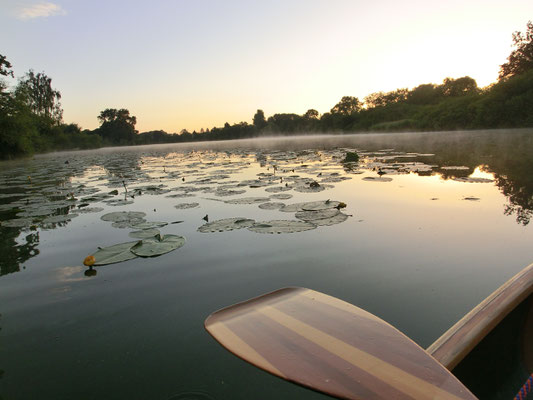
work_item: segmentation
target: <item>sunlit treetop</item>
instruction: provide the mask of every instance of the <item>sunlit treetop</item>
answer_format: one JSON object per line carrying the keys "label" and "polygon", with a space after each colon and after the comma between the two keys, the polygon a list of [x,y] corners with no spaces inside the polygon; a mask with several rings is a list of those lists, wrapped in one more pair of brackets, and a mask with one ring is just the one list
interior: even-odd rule
{"label": "sunlit treetop", "polygon": [[513,33],[513,45],[514,49],[508,57],[508,62],[507,62],[500,66],[499,80],[503,80],[512,76],[519,75],[529,70],[533,69],[533,24],[531,20],[527,24],[527,29],[525,33],[518,31]]}

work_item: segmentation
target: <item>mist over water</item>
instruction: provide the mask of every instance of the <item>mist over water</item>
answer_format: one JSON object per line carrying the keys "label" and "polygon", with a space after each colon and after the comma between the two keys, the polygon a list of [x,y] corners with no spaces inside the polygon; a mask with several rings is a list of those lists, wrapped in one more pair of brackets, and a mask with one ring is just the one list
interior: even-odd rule
{"label": "mist over water", "polygon": [[[33,159],[2,163],[0,170],[0,328],[0,395],[8,399],[48,398],[113,399],[148,398],[152,399],[191,398],[238,399],[318,399],[324,396],[284,382],[250,366],[223,350],[204,330],[203,321],[213,310],[286,286],[309,287],[350,302],[386,320],[425,347],[505,281],[533,261],[531,217],[533,213],[533,130],[491,131],[277,137],[220,142],[154,145],[47,154]],[[88,275],[82,260],[100,247],[132,241],[132,228],[119,228],[100,217],[119,211],[143,212],[146,222],[162,221],[161,234],[185,236],[185,246],[156,258],[139,258],[95,268],[97,275]],[[262,233],[240,226],[205,233],[197,229],[215,221],[238,217],[261,223],[283,220],[311,223],[311,229],[286,233]],[[346,208],[326,212],[308,222],[308,210],[283,211],[282,205],[328,201],[345,202]],[[342,163],[349,151],[360,155],[357,163]]]}

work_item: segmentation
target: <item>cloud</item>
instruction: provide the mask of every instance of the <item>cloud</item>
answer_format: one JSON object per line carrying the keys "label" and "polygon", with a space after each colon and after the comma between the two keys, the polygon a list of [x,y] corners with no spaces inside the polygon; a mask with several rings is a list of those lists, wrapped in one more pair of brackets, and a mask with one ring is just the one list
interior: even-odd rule
{"label": "cloud", "polygon": [[27,20],[37,18],[53,16],[62,15],[66,15],[66,11],[59,5],[53,3],[47,2],[41,2],[36,4],[35,4],[24,7],[18,10],[17,15],[18,19]]}

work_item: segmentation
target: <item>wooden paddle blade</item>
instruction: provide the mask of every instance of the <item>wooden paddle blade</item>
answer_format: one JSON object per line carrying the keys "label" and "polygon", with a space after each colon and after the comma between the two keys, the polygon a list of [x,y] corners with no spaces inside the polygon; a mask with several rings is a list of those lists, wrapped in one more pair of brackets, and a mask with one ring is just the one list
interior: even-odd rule
{"label": "wooden paddle blade", "polygon": [[281,378],[339,398],[353,399],[477,399],[451,373],[406,336],[390,325],[377,317],[355,306],[330,296],[305,288],[285,288],[223,309],[212,314],[205,321],[206,330],[228,350],[244,360]]}

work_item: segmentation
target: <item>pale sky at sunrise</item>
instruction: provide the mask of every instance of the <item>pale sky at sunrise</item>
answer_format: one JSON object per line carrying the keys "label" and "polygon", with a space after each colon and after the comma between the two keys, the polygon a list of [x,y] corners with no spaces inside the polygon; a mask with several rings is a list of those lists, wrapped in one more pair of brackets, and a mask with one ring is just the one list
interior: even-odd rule
{"label": "pale sky at sunrise", "polygon": [[97,115],[105,108],[126,108],[137,117],[137,130],[142,131],[162,129],[172,134],[184,128],[192,131],[245,121],[251,123],[256,109],[263,109],[267,117],[275,113],[303,113],[312,107],[322,113],[329,111],[345,95],[363,98],[372,92],[393,90],[402,87],[411,88],[423,83],[441,83],[444,78],[470,76],[482,87],[496,81],[500,64],[504,63],[511,50],[513,31],[525,31],[527,20],[533,20],[533,0],[449,0],[445,1],[351,0],[150,0],[54,0],[50,1],[0,0],[0,52],[12,63],[16,78],[20,77],[31,68],[52,78],[52,86],[61,92],[65,123],[76,122],[83,128],[93,129],[98,127]]}

